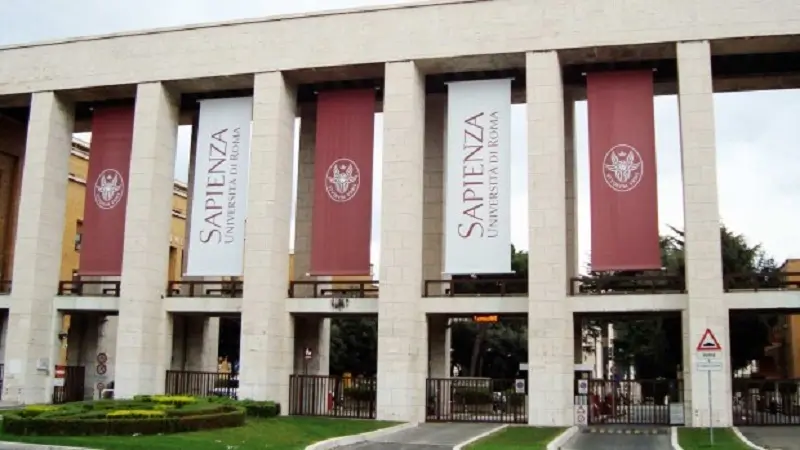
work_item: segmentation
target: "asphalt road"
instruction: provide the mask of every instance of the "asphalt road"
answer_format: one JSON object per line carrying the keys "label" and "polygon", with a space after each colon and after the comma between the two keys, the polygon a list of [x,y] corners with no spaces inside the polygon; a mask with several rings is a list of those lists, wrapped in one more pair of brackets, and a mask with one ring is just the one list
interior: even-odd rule
{"label": "asphalt road", "polygon": [[356,450],[450,450],[456,445],[480,434],[499,427],[501,425],[495,424],[461,423],[443,423],[439,424],[425,423],[413,428],[401,431],[369,441],[342,447],[339,449]]}
{"label": "asphalt road", "polygon": [[770,450],[800,450],[800,427],[792,426],[782,426],[780,427],[740,427],[739,430],[742,434],[755,444]]}
{"label": "asphalt road", "polygon": [[[635,434],[636,429],[627,428],[621,429],[622,433],[597,433],[579,432],[562,447],[562,450],[671,450],[670,438],[670,434],[645,434],[650,429],[646,428],[638,429],[641,434]],[[626,434],[625,431],[630,431],[630,434]]]}

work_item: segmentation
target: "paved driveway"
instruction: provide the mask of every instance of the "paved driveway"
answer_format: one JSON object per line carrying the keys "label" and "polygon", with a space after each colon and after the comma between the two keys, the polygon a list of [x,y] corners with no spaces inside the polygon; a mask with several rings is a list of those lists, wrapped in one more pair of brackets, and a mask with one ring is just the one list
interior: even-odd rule
{"label": "paved driveway", "polygon": [[563,446],[561,450],[671,450],[670,437],[666,428],[657,430],[649,427],[620,427],[618,428],[607,428],[587,430],[578,433]]}
{"label": "paved driveway", "polygon": [[453,423],[445,423],[437,424],[425,423],[413,428],[401,431],[365,442],[338,448],[352,450],[451,450],[454,446],[471,438],[493,429],[499,428],[499,424]]}
{"label": "paved driveway", "polygon": [[800,450],[800,427],[796,426],[783,426],[781,427],[743,427],[739,428],[740,432],[756,445],[772,450]]}

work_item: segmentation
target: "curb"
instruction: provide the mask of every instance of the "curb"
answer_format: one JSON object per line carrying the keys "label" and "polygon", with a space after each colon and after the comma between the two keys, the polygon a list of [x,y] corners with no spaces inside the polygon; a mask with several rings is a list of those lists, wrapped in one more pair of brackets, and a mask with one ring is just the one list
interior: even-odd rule
{"label": "curb", "polygon": [[732,427],[731,429],[738,439],[742,441],[745,445],[755,450],[768,450],[765,448],[757,445],[744,436],[737,427]]}
{"label": "curb", "polygon": [[578,426],[572,426],[555,438],[547,445],[546,450],[558,450],[576,434],[580,431]]}
{"label": "curb", "polygon": [[678,428],[676,427],[671,427],[670,436],[670,440],[671,446],[673,450],[683,450],[679,443],[678,434]]}
{"label": "curb", "polygon": [[454,446],[452,450],[461,450],[468,446],[477,441],[485,438],[504,429],[510,425],[506,425],[502,425],[482,433],[469,439]]}
{"label": "curb", "polygon": [[412,428],[420,425],[415,422],[401,424],[394,426],[354,435],[335,437],[306,446],[304,450],[327,450],[342,446],[360,443],[372,439],[382,437],[386,435]]}
{"label": "curb", "polygon": [[15,442],[4,441],[0,441],[0,450],[95,450],[90,448],[80,447],[75,447],[59,446],[43,444],[31,444]]}

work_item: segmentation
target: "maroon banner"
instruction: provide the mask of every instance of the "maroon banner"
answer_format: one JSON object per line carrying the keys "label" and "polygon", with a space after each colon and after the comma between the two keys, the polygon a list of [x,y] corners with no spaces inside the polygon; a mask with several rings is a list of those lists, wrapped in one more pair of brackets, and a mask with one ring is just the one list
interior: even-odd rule
{"label": "maroon banner", "polygon": [[649,70],[639,71],[594,73],[587,75],[591,203],[591,269],[596,271],[661,269],[659,240],[657,178],[655,146],[653,73]]}
{"label": "maroon banner", "polygon": [[370,271],[370,255],[371,233],[375,91],[371,89],[322,92],[318,94],[313,213],[311,249],[311,274],[328,276],[339,275],[368,275]]}
{"label": "maroon banner", "polygon": [[94,109],[92,121],[92,133],[88,174],[86,182],[82,240],[80,252],[80,275],[89,276],[121,276],[122,267],[128,183],[132,145],[134,111],[132,107],[98,107]]}

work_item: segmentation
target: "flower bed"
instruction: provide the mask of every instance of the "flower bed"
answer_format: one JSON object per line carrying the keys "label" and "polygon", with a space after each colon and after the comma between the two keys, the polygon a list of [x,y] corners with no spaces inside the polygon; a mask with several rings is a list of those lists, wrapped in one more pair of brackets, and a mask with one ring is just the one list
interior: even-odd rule
{"label": "flower bed", "polygon": [[70,403],[62,405],[31,405],[19,410],[4,412],[2,424],[4,432],[19,435],[121,435],[175,433],[242,426],[246,415],[268,418],[279,414],[279,405],[269,402],[241,401],[218,398],[200,398],[185,396],[138,396],[131,400],[104,400]]}

